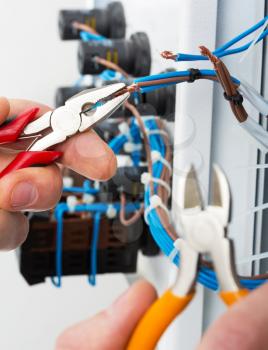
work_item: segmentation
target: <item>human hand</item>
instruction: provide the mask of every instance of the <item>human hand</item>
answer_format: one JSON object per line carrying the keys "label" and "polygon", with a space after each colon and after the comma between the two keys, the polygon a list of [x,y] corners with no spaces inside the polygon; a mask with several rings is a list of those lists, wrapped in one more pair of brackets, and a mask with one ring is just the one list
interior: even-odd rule
{"label": "human hand", "polygon": [[[28,220],[20,211],[40,211],[49,209],[55,206],[61,197],[62,183],[62,177],[59,167],[55,164],[44,167],[37,167],[22,169],[11,173],[3,177],[0,182],[0,250],[7,250],[14,249],[25,240],[28,232]],[[60,160],[63,165],[90,179],[101,180],[106,180],[112,176],[116,169],[116,159],[113,153],[106,143],[92,130],[84,133],[75,135],[56,147],[55,149],[64,153]],[[50,110],[48,106],[25,100],[0,98],[0,124],[4,122],[9,116],[17,115],[25,111],[34,107],[40,107],[39,116]],[[6,152],[0,148],[0,172],[14,157],[14,155]]]}
{"label": "human hand", "polygon": [[153,286],[143,279],[135,283],[124,293],[107,309],[99,313],[95,316],[87,320],[81,322],[63,332],[57,340],[55,350],[122,350],[126,349],[128,341],[136,325],[145,312],[156,299],[156,292]]}
{"label": "human hand", "polygon": [[[68,329],[61,334],[57,341],[55,350],[125,350],[131,335],[134,330],[136,325],[146,311],[156,299],[156,293],[153,287],[147,281],[140,281],[135,284],[112,305],[106,310],[101,312],[92,318],[82,322]],[[254,349],[263,350],[267,350],[268,338],[267,326],[268,318],[268,307],[267,303],[268,285],[266,284],[250,294],[250,295],[234,305],[209,328],[197,349],[200,350],[250,350]]]}

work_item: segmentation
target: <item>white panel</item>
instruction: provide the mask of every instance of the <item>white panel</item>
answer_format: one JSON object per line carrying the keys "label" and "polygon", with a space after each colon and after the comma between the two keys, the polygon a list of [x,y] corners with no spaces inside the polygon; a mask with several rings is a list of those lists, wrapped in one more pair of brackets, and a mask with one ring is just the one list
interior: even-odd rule
{"label": "white panel", "polygon": [[[229,181],[232,194],[232,221],[228,235],[234,239],[236,256],[237,261],[252,255],[254,228],[254,216],[252,210],[254,206],[256,183],[256,170],[254,169],[257,159],[257,151],[255,146],[244,132],[237,122],[231,111],[229,104],[225,101],[222,95],[222,89],[217,83],[215,86],[213,116],[213,137],[211,149],[211,153],[212,161],[218,163],[222,168],[226,174]],[[219,2],[218,12],[217,33],[217,46],[219,46],[259,21],[264,16],[264,1],[260,0],[256,1],[253,8],[251,0],[241,0],[237,1],[229,1]],[[251,53],[241,63],[240,60],[243,54],[230,57],[225,57],[224,61],[234,76],[243,78],[259,91],[261,79],[261,54],[262,50],[261,45],[257,45]],[[204,323],[204,329],[225,310],[223,303],[219,300],[217,294],[206,291]],[[238,265],[239,272],[242,274],[251,274],[251,264]],[[245,103],[248,113],[258,119],[258,114],[251,105]]]}
{"label": "white panel", "polygon": [[[174,157],[173,198],[173,211],[175,220],[179,209],[176,203],[176,198],[178,198],[180,189],[180,180],[184,177],[186,168],[194,164],[198,172],[204,197],[206,200],[208,197],[208,189],[210,165],[211,127],[212,113],[213,91],[213,85],[209,82],[203,80],[192,84],[182,84],[177,90]],[[196,1],[186,1],[180,0],[180,9],[177,20],[180,38],[176,52],[189,53],[198,53],[198,46],[203,43],[209,47],[215,47],[216,28],[217,1],[212,2],[208,0]],[[202,334],[203,306],[203,288],[200,286],[195,300],[188,309],[173,325],[173,346],[165,348],[172,349],[180,348],[189,350],[194,349],[199,341]],[[189,63],[180,63],[177,65],[179,70],[183,70],[192,67],[208,67],[208,63],[193,62]],[[174,338],[178,340],[175,347],[175,342]]]}

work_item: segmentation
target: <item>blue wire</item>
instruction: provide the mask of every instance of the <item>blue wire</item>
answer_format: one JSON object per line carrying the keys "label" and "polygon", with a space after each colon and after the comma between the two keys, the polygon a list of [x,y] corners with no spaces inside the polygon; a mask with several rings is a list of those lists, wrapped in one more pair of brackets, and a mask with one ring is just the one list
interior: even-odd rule
{"label": "blue wire", "polygon": [[[136,124],[134,118],[131,119],[130,128],[130,134],[133,140],[133,143],[136,145],[141,145],[141,137],[138,126]],[[134,166],[139,166],[139,165],[141,158],[141,150],[136,150],[131,153],[131,158],[133,162]]]}
{"label": "blue wire", "polygon": [[68,210],[67,204],[63,203],[59,203],[56,208],[55,211],[55,216],[57,221],[56,238],[56,254],[55,252],[56,258],[56,262],[55,260],[56,268],[56,277],[51,277],[52,282],[55,287],[59,288],[61,287],[62,267],[62,246],[63,226],[63,218],[64,212]]}
{"label": "blue wire", "polygon": [[229,41],[225,44],[217,48],[214,52],[217,53],[220,51],[224,51],[235,44],[236,43],[243,39],[247,36],[254,32],[263,26],[268,18],[268,16],[267,16],[263,18],[263,19],[253,26],[237,36]]}
{"label": "blue wire", "polygon": [[96,194],[100,191],[98,189],[91,187],[90,182],[89,180],[85,180],[83,184],[83,187],[65,187],[63,188],[63,192],[81,193],[92,194]]}
{"label": "blue wire", "polygon": [[128,140],[127,136],[123,134],[119,134],[111,140],[109,142],[109,147],[113,150],[115,154],[119,154],[124,145]]}
{"label": "blue wire", "polygon": [[[230,55],[242,52],[248,49],[249,48],[253,41],[250,42],[240,47],[224,51],[219,51],[221,52],[217,55],[220,58],[226,56],[226,55]],[[268,29],[262,33],[256,42],[257,43],[263,39],[268,33]]]}
{"label": "blue wire", "polygon": [[[240,53],[248,49],[252,43],[254,41],[253,40],[242,46],[233,49],[227,50],[228,49],[235,44],[243,39],[263,26],[268,18],[268,16],[266,16],[259,22],[255,25],[250,28],[229,41],[212,52],[214,55],[220,58],[229,55]],[[193,61],[208,60],[208,57],[202,55],[198,55],[178,53],[176,59],[176,61]],[[267,36],[268,32],[267,28],[266,30],[263,31],[258,39],[255,44],[256,44],[262,40]]]}
{"label": "blue wire", "polygon": [[93,286],[97,285],[96,284],[97,264],[97,252],[99,233],[101,214],[100,212],[96,212],[94,216],[93,223],[93,230],[91,248],[91,258],[90,256],[91,264],[91,271],[88,277],[88,282]]}
{"label": "blue wire", "polygon": [[[163,73],[155,75],[147,76],[135,79],[134,82],[135,83],[151,81],[177,77],[185,77],[186,81],[190,74],[192,74],[188,71],[174,71],[176,72],[171,72]],[[178,84],[180,82],[172,82],[170,83],[160,84],[152,86],[145,87],[141,87],[140,90],[143,93],[149,92],[160,88],[172,85]],[[213,70],[204,69],[199,71],[202,76],[208,76],[215,77],[217,73]],[[232,76],[232,81],[236,84],[240,85],[240,81],[236,78]]]}
{"label": "blue wire", "polygon": [[81,40],[85,42],[90,41],[102,41],[107,39],[104,36],[96,34],[90,33],[84,31],[80,31],[80,36]]}
{"label": "blue wire", "polygon": [[[137,78],[134,81],[134,83],[144,82],[158,80],[169,78],[179,77],[183,77],[187,78],[191,74],[188,70],[186,71],[177,71],[164,73]],[[200,72],[201,76],[209,76],[214,77],[216,76],[216,72],[214,70],[206,69],[201,69]],[[240,84],[240,81],[237,79],[233,77],[232,78],[233,82],[237,84]]]}
{"label": "blue wire", "polygon": [[[149,212],[148,217],[150,231],[153,237],[160,248],[166,256],[170,256],[170,255],[174,248],[173,241],[169,236],[162,225],[155,209],[154,209]],[[205,267],[201,267],[197,278],[198,282],[202,284],[206,287],[213,290],[218,290],[219,286],[218,284],[217,277],[214,271],[210,269]],[[161,135],[155,135],[149,135],[149,142],[151,150],[156,150],[164,156],[163,147],[161,141],[163,142]],[[245,279],[241,279],[241,285],[249,289],[253,289],[268,281],[264,279],[252,280]],[[163,165],[156,162],[153,166],[153,177],[160,177],[163,167]],[[145,189],[144,198],[145,208],[148,208],[149,204],[150,194],[149,188]],[[157,130],[157,124],[153,121],[149,121],[151,122],[146,122],[146,127],[151,130]],[[179,251],[173,259],[173,264],[174,262],[179,267],[180,261]],[[157,190],[157,184],[155,184],[155,190]]]}
{"label": "blue wire", "polygon": [[[62,270],[62,255],[63,233],[63,217],[65,213],[71,211],[66,203],[59,203],[55,209],[55,217],[57,222],[56,235],[56,242],[55,263],[56,267],[55,268],[55,276],[50,277],[54,287],[61,288]],[[90,204],[80,204],[76,206],[74,212],[78,213],[83,212],[94,212],[94,228],[95,232],[93,233],[92,244],[93,248],[97,244],[98,238],[98,233],[97,233],[99,225],[97,221],[98,219],[98,215],[105,214],[107,211],[109,205],[105,203],[94,203]],[[127,214],[135,211],[140,208],[140,203],[126,203],[125,210]],[[120,203],[114,203],[113,206],[118,214],[121,207]],[[96,270],[96,266],[93,262],[92,267],[92,271],[91,273],[93,277]],[[96,254],[96,251],[91,258],[92,262],[95,258],[94,254]],[[89,277],[89,284],[90,282],[90,275]]]}
{"label": "blue wire", "polygon": [[99,73],[99,78],[105,81],[110,81],[115,79],[116,77],[116,72],[114,70],[106,69],[100,74]]}

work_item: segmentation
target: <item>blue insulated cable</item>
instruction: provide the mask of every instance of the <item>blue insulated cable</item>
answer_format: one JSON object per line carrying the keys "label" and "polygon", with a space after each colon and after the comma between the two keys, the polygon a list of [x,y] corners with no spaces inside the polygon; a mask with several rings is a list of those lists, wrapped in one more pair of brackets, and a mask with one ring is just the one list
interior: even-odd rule
{"label": "blue insulated cable", "polygon": [[97,285],[96,284],[97,264],[97,251],[99,235],[100,227],[101,213],[97,211],[94,215],[93,222],[93,230],[91,247],[90,252],[91,271],[88,277],[88,282],[93,286]]}

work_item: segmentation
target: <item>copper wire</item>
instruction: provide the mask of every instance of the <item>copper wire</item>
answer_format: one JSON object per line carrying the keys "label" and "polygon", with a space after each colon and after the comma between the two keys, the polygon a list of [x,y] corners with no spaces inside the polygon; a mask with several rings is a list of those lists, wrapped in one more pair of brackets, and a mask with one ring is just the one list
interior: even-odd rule
{"label": "copper wire", "polygon": [[248,116],[246,111],[241,103],[236,103],[233,98],[237,96],[241,96],[237,89],[237,85],[233,82],[230,74],[227,68],[223,62],[219,58],[212,54],[210,50],[204,46],[200,46],[200,51],[203,56],[207,56],[213,65],[219,81],[223,88],[227,98],[228,98],[231,108],[235,116],[239,122],[244,122]]}
{"label": "copper wire", "polygon": [[94,59],[94,61],[101,65],[102,65],[107,68],[115,71],[121,74],[126,78],[129,78],[129,74],[123,69],[118,65],[115,63],[98,56],[95,56]]}
{"label": "copper wire", "polygon": [[90,34],[99,35],[100,35],[96,30],[88,25],[77,21],[73,21],[72,24],[73,28],[84,31]]}
{"label": "copper wire", "polygon": [[[226,94],[232,94],[236,93],[238,85],[233,82],[227,69],[221,61],[208,50],[203,50],[206,47],[202,47],[202,52],[208,56],[212,60],[217,76],[215,77],[203,75],[199,78],[204,79],[208,79],[214,81],[218,81],[227,89]],[[136,107],[126,101],[125,107],[128,108],[136,119],[143,136],[146,158],[148,165],[148,171],[152,176],[152,163],[151,154],[148,137],[146,131],[142,118]],[[158,80],[155,80],[135,83],[121,90],[120,94],[127,92],[134,92],[139,91],[140,88],[147,86],[151,86],[173,82],[186,82],[188,77],[175,77]],[[175,241],[179,236],[169,219],[165,211],[160,208],[155,208],[160,221],[166,231],[172,240]],[[172,153],[168,137],[163,136],[166,149],[165,159],[171,162]],[[158,194],[166,206],[168,203],[168,199],[166,195],[166,191],[163,191],[162,186],[158,186]],[[268,279],[268,273],[255,276],[237,276],[241,279],[246,279],[253,280],[261,278],[262,279]],[[169,182],[171,177],[167,169],[163,169],[161,176],[162,180]],[[201,259],[201,265],[213,269],[213,264]],[[154,187],[152,181],[149,187],[151,197],[154,193]],[[163,129],[163,121],[157,120],[160,129]],[[241,111],[234,109],[236,113]],[[241,116],[244,116],[243,110]]]}
{"label": "copper wire", "polygon": [[[144,123],[141,116],[136,107],[126,101],[125,105],[131,112],[136,119],[141,131],[143,138],[145,151],[148,167],[148,171],[152,176],[152,164],[151,151],[149,141]],[[174,228],[169,221],[169,218],[164,210],[160,208],[156,208],[157,215],[159,216],[160,221],[170,237],[175,241],[178,237]],[[167,204],[167,200],[165,191],[163,189],[158,189],[158,193],[154,193],[154,187],[153,182],[150,182],[149,187],[150,193],[150,197],[155,194],[159,195],[162,200],[164,204]],[[169,160],[171,156],[168,150],[168,155],[166,155],[166,159]],[[164,171],[164,180],[166,180],[165,169]],[[169,140],[166,143],[168,149]],[[159,188],[162,187],[163,186],[159,186]]]}
{"label": "copper wire", "polygon": [[160,55],[165,59],[167,59],[174,60],[175,62],[177,55],[170,51],[166,51],[168,50],[161,52]]}
{"label": "copper wire", "polygon": [[120,209],[119,216],[121,224],[125,226],[129,226],[135,223],[140,218],[144,211],[144,207],[143,203],[137,211],[129,218],[126,218],[125,208],[126,204],[126,197],[124,192],[122,192],[120,196]]}

